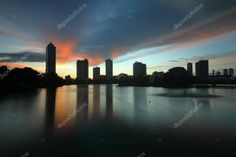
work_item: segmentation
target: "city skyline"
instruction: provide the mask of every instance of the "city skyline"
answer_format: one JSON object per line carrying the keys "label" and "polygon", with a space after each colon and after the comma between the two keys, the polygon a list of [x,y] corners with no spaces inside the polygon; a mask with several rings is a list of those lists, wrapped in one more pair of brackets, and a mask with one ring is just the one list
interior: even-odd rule
{"label": "city skyline", "polygon": [[121,157],[194,156],[232,156],[236,142],[235,126],[236,110],[236,0],[104,0],[0,0],[0,118],[2,125],[0,129],[0,136],[1,156],[8,157],[19,156],[24,157],[35,156],[42,157],[61,156],[72,157],[76,156],[83,157],[103,156],[108,157]]}
{"label": "city skyline", "polygon": [[[236,3],[232,1],[218,1],[217,4],[211,0],[206,2],[202,0],[196,2],[192,0],[188,1],[184,0],[181,4],[174,0],[173,3],[165,2],[160,2],[152,0],[147,2],[141,1],[138,3],[132,0],[119,2],[113,1],[101,1],[93,2],[89,0],[85,2],[81,1],[76,2],[72,1],[56,3],[49,2],[45,3],[37,2],[33,3],[27,0],[20,3],[11,1],[2,1],[0,16],[1,21],[0,40],[1,45],[0,50],[0,65],[7,64],[12,67],[19,66],[29,66],[41,72],[44,72],[45,62],[45,45],[51,41],[57,46],[57,61],[58,59],[57,73],[63,77],[69,74],[73,77],[76,77],[76,60],[86,58],[90,61],[89,73],[89,77],[92,78],[92,68],[98,66],[101,68],[101,75],[105,75],[105,61],[108,57],[113,60],[113,75],[117,75],[123,72],[132,75],[132,64],[136,61],[147,63],[147,73],[150,74],[155,71],[168,71],[171,67],[180,66],[186,67],[187,62],[194,63],[202,58],[210,61],[209,71],[215,70],[219,70],[223,72],[223,68],[236,68],[235,60],[236,60],[236,36],[235,11]],[[173,26],[180,22],[191,11],[199,5],[203,6],[189,19],[174,31]],[[86,6],[69,21],[66,19],[76,10],[82,6]],[[30,55],[24,60],[18,61],[17,58],[26,52]],[[58,30],[57,26],[65,21],[67,20],[66,25]],[[35,14],[30,14],[26,11],[29,8],[33,10]],[[193,66],[193,74],[196,70]],[[11,6],[18,6],[16,9]],[[52,3],[51,7],[46,7]],[[111,3],[113,7],[108,7]],[[63,8],[63,13],[59,8]],[[152,16],[148,16],[151,12]]]}
{"label": "city skyline", "polygon": [[[195,74],[193,74],[193,63],[189,62],[187,63],[186,67],[187,68],[183,67],[187,72],[190,76],[195,76],[198,78],[205,79],[209,76],[215,76],[215,72],[214,68],[212,73],[209,72],[209,61],[207,60],[203,60],[201,59],[195,63]],[[46,49],[46,62],[45,73],[56,73],[56,48],[53,43],[50,42],[47,46]],[[81,81],[86,81],[92,78],[88,76],[89,72],[89,60],[86,58],[82,60],[77,60],[76,71],[76,78]],[[101,75],[101,72],[100,67],[96,66],[97,67],[93,67],[92,73],[93,75],[92,79],[97,80],[102,79],[103,76],[105,76],[107,80],[111,80],[113,77],[113,60],[109,59],[106,59],[105,62],[106,69],[105,75]],[[133,72],[132,77],[137,77],[151,75],[156,72],[160,72],[163,73],[163,71],[155,71],[151,74],[147,74],[147,66],[146,64],[141,62],[135,61],[133,64]],[[223,76],[234,75],[234,70],[233,68],[229,68],[227,69],[223,69],[223,73],[222,74]],[[220,76],[222,72],[218,71],[217,70],[216,75]],[[180,67],[178,66],[174,67],[171,67],[168,71],[173,68]],[[65,76],[66,77],[70,76],[70,74]],[[124,73],[119,73],[122,74],[126,74]]]}

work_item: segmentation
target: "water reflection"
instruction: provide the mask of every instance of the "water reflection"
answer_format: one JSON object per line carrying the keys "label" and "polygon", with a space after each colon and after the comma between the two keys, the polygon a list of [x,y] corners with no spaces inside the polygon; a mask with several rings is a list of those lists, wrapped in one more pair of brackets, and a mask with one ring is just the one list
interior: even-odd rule
{"label": "water reflection", "polygon": [[[78,107],[86,103],[88,105],[89,105],[89,96],[88,94],[89,90],[88,85],[78,85],[77,88],[77,94],[76,98],[77,102],[76,101],[77,105],[77,110],[78,108]],[[81,112],[77,113],[79,117],[78,119],[77,117],[78,123],[82,122],[86,122],[88,119],[88,106],[82,110]]]}
{"label": "water reflection", "polygon": [[53,127],[54,129],[55,113],[55,108],[56,92],[56,88],[49,88],[47,89],[46,90],[46,96],[45,113],[45,124],[44,122],[45,126],[44,137],[47,138],[51,136],[52,135]]}
{"label": "water reflection", "polygon": [[93,115],[94,120],[98,118],[100,113],[100,85],[94,85],[93,88],[93,113],[92,111]]}
{"label": "water reflection", "polygon": [[106,85],[106,117],[107,119],[111,119],[113,116],[113,86],[109,84],[110,85]]}
{"label": "water reflection", "polygon": [[[201,95],[215,94],[223,97],[169,97],[168,93],[176,93],[181,95],[182,90],[166,90],[159,88],[133,87],[118,87],[110,85],[86,85],[82,86],[66,86],[55,89],[40,89],[39,92],[13,94],[0,100],[0,144],[1,148],[6,149],[6,153],[0,155],[16,156],[22,153],[22,151],[28,151],[39,156],[52,156],[53,153],[57,156],[73,156],[72,153],[81,156],[95,156],[104,153],[114,156],[113,152],[119,147],[123,148],[122,154],[134,150],[134,154],[126,156],[136,155],[142,149],[159,153],[158,148],[171,149],[176,148],[176,139],[183,143],[178,147],[185,148],[189,146],[198,149],[198,145],[194,147],[191,143],[196,143],[197,140],[201,140],[202,144],[211,142],[212,140],[221,139],[220,143],[226,141],[232,142],[235,137],[235,107],[236,95],[235,89],[188,89],[187,93],[195,93]],[[90,107],[85,108],[69,121],[65,126],[60,129],[56,128],[56,124],[66,119],[73,111],[86,102]],[[185,117],[197,104],[203,104],[203,106],[197,110],[177,129],[173,129],[173,123],[177,122]],[[159,146],[154,143],[155,139],[161,137],[163,140]],[[165,93],[168,91],[167,96],[154,95],[149,93]],[[45,142],[42,144],[39,138],[45,138]],[[128,147],[131,145],[136,145],[135,149]],[[17,154],[12,154],[14,149]],[[201,148],[207,148],[204,144]],[[90,118],[88,121],[88,113]]]}
{"label": "water reflection", "polygon": [[133,90],[133,94],[134,110],[134,118],[136,119],[140,119],[144,120],[146,118],[147,112],[147,93],[146,88],[140,87],[134,87]]}

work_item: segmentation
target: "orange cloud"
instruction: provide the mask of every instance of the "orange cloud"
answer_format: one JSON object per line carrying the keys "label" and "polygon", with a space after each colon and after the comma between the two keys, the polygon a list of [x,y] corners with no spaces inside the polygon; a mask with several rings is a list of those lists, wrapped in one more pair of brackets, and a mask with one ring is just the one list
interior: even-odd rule
{"label": "orange cloud", "polygon": [[76,43],[73,41],[64,41],[56,39],[53,42],[56,47],[57,55],[57,63],[62,64],[67,64],[69,62],[74,61],[78,59],[78,54],[75,53],[75,51]]}
{"label": "orange cloud", "polygon": [[82,60],[83,59],[87,58],[89,62],[89,66],[95,66],[104,62],[104,57],[103,59],[102,55],[98,55],[101,53],[97,53],[93,55],[79,52],[76,52],[76,46],[79,44],[75,41],[71,41],[73,40],[64,41],[59,39],[53,39],[52,41],[56,47],[57,55],[57,63],[62,65],[66,64],[70,62],[76,61],[80,59]]}
{"label": "orange cloud", "polygon": [[10,62],[0,62],[0,66],[7,66],[8,69],[18,68],[22,68],[27,67],[27,65],[14,63]]}
{"label": "orange cloud", "polygon": [[97,53],[93,55],[89,55],[85,54],[81,56],[84,58],[87,58],[89,62],[89,66],[95,66],[100,64],[104,62],[104,59],[102,55],[99,55],[99,53]]}
{"label": "orange cloud", "polygon": [[120,56],[124,53],[124,49],[120,48],[115,48],[117,49],[112,50],[111,55],[112,58],[115,58]]}

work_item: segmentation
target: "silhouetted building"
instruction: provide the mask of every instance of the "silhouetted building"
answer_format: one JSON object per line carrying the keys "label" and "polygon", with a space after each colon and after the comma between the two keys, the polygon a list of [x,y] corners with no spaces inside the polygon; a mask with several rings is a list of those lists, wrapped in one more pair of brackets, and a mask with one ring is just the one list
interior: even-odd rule
{"label": "silhouetted building", "polygon": [[140,62],[138,62],[136,61],[133,65],[133,75],[134,77],[145,76],[146,74],[146,64],[144,64]]}
{"label": "silhouetted building", "polygon": [[209,68],[208,64],[208,60],[202,60],[198,61],[195,65],[196,71],[196,77],[200,78],[201,79],[206,79],[207,75],[208,77]]}
{"label": "silhouetted building", "polygon": [[56,73],[56,48],[51,42],[47,45],[46,50],[46,73]]}
{"label": "silhouetted building", "polygon": [[232,68],[229,69],[229,74],[230,76],[234,75],[234,69]]}
{"label": "silhouetted building", "polygon": [[97,67],[93,68],[93,79],[95,80],[100,78],[100,67]]}
{"label": "silhouetted building", "polygon": [[218,71],[216,74],[216,76],[220,76],[222,74]]}
{"label": "silhouetted building", "polygon": [[107,79],[112,79],[113,75],[113,61],[111,59],[107,59],[105,62],[106,66],[106,75]]}
{"label": "silhouetted building", "polygon": [[190,76],[194,75],[193,74],[193,68],[192,63],[187,63],[187,71]]}
{"label": "silhouetted building", "polygon": [[228,76],[228,69],[223,69],[223,74],[224,76]]}
{"label": "silhouetted building", "polygon": [[88,70],[89,72],[88,65],[88,60],[86,59],[82,60],[78,60],[77,63],[77,80],[81,81],[85,81],[88,80]]}

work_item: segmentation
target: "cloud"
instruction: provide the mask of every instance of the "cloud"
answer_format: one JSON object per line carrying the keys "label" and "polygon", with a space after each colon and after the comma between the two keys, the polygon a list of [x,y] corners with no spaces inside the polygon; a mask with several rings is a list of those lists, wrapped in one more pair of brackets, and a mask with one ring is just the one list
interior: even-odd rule
{"label": "cloud", "polygon": [[[126,61],[131,59],[143,57],[159,53],[168,52],[168,51],[191,47],[195,45],[205,43],[210,40],[214,38],[218,37],[226,33],[235,31],[236,29],[236,10],[232,9],[227,11],[222,12],[217,15],[208,18],[194,25],[188,27],[184,29],[181,29],[175,32],[166,33],[166,34],[160,37],[154,38],[148,41],[132,46],[124,48],[118,48],[115,52],[114,50],[115,55],[112,56],[117,57],[119,57],[118,56],[126,53],[130,53],[131,55],[126,58],[121,60],[119,58],[117,62],[121,62]],[[133,54],[135,51],[140,50],[145,48],[149,48],[150,47],[155,47],[155,49],[149,49],[149,51],[144,51],[144,53]],[[224,23],[220,22],[224,20]],[[157,47],[159,46],[160,48]]]}
{"label": "cloud", "polygon": [[19,53],[14,52],[12,53],[0,53],[0,62],[45,62],[45,54],[41,53],[33,52],[17,52]]}
{"label": "cloud", "polygon": [[[196,0],[168,0],[164,1],[150,0],[146,1],[140,0],[123,0],[119,1],[115,0],[99,0],[95,1],[87,0],[86,3],[88,6],[79,16],[69,23],[63,30],[58,32],[56,28],[57,24],[60,23],[79,6],[85,2],[81,1],[60,1],[60,3],[50,2],[43,0],[39,2],[34,2],[27,0],[21,2],[15,1],[3,1],[0,7],[0,26],[1,24],[0,36],[5,36],[4,40],[0,40],[1,43],[12,41],[5,46],[3,51],[0,46],[0,52],[5,52],[8,47],[7,52],[17,52],[17,47],[21,47],[20,53],[24,47],[26,51],[34,52],[40,49],[45,50],[46,44],[52,40],[57,48],[57,59],[59,64],[66,64],[77,60],[78,59],[88,58],[92,66],[103,63],[106,58],[115,58],[128,55],[121,60],[125,61],[131,59],[188,47],[192,46],[216,37],[228,32],[235,31],[236,25],[235,19],[236,15],[235,10],[236,6],[236,2],[232,0]],[[181,28],[174,32],[172,27],[192,9],[201,3],[205,4],[203,8],[184,24]],[[162,47],[157,51],[153,51],[143,54],[135,54],[135,51],[154,47]],[[17,15],[16,19],[9,15]],[[32,50],[32,47],[37,47],[38,49]],[[33,11],[35,14],[28,14]]]}
{"label": "cloud", "polygon": [[57,63],[61,64],[65,64],[79,60],[79,59],[82,60],[86,58],[89,60],[89,66],[94,66],[100,64],[104,61],[104,59],[102,55],[99,55],[102,53],[96,52],[95,52],[92,54],[84,52],[82,52],[75,48],[79,46],[78,42],[68,40],[52,39],[52,40],[56,47],[56,49]]}
{"label": "cloud", "polygon": [[7,66],[8,69],[19,68],[23,68],[28,66],[24,64],[22,64],[12,63],[8,62],[0,62],[0,66]]}
{"label": "cloud", "polygon": [[3,35],[1,36],[6,36],[6,33],[4,31],[0,31],[0,36]]}

